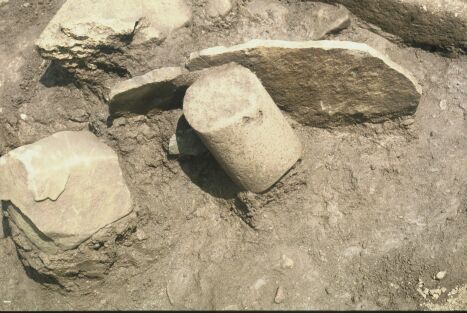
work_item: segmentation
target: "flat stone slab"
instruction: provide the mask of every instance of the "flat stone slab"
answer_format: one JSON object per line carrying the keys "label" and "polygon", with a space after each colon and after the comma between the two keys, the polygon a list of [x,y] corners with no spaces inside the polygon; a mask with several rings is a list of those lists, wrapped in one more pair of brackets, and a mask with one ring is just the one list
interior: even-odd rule
{"label": "flat stone slab", "polygon": [[131,212],[132,203],[129,191],[124,181],[116,153],[91,133],[64,131],[25,146],[13,150],[0,158],[0,200],[11,203],[8,210],[11,219],[40,250],[51,253],[74,248],[103,227],[125,216]]}
{"label": "flat stone slab", "polygon": [[191,20],[192,12],[184,0],[135,0],[131,1],[125,0],[67,0],[53,18],[45,29],[36,43],[42,55],[47,58],[61,60],[82,59],[91,56],[102,47],[109,46],[118,47],[118,42],[129,42],[140,43],[150,40],[160,41],[166,38],[172,31],[185,25]]}
{"label": "flat stone slab", "polygon": [[190,72],[184,68],[178,67],[166,67],[153,70],[143,75],[119,82],[111,89],[109,97],[110,99],[109,108],[111,116],[118,116],[138,114],[147,114],[153,111],[158,111],[182,107],[184,94],[187,88],[203,74],[206,70]]}
{"label": "flat stone slab", "polygon": [[277,105],[303,124],[320,127],[341,125],[358,122],[368,121],[379,122],[385,119],[412,114],[416,111],[422,91],[420,86],[412,74],[381,53],[365,44],[345,41],[308,41],[302,42],[267,40],[253,40],[246,43],[228,48],[220,46],[206,49],[191,55],[187,65],[190,70],[198,70],[233,62],[245,66],[256,74]]}
{"label": "flat stone slab", "polygon": [[343,4],[356,15],[361,18],[380,27],[385,31],[400,36],[405,42],[424,47],[429,47],[433,46],[440,47],[446,50],[460,50],[465,54],[467,51],[467,2],[463,0],[376,0],[325,0],[321,2],[338,3]]}
{"label": "flat stone slab", "polygon": [[112,89],[110,93],[110,114],[115,116],[124,115],[128,113],[145,114],[154,109],[163,109],[175,102],[181,103],[183,96],[183,90],[179,90],[181,86],[177,83],[183,74],[187,72],[185,69],[178,67],[168,67],[154,70],[137,77],[117,83]]}

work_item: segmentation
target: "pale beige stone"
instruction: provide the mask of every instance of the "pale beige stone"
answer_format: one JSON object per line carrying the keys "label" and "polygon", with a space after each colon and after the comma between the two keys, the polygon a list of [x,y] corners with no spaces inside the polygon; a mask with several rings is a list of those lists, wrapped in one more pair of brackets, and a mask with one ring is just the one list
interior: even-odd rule
{"label": "pale beige stone", "polygon": [[298,25],[305,28],[307,32],[307,38],[310,40],[320,40],[330,33],[336,33],[346,28],[351,25],[350,12],[344,7],[339,5],[339,7],[323,3],[316,3],[313,7],[309,8],[303,18],[300,20]]}
{"label": "pale beige stone", "polygon": [[163,109],[177,101],[175,98],[179,95],[179,103],[183,96],[183,92],[176,80],[188,71],[179,67],[168,67],[154,70],[141,76],[134,77],[134,78],[117,83],[112,89],[110,93],[110,113],[113,115],[123,115],[127,113],[145,114],[155,109]]}
{"label": "pale beige stone", "polygon": [[424,47],[436,46],[448,50],[460,50],[467,53],[467,0],[431,0],[324,0],[321,2],[338,3],[343,4],[357,16],[374,24],[379,26],[385,31],[399,36],[408,43],[418,45]]}
{"label": "pale beige stone", "polygon": [[90,56],[102,46],[119,46],[115,43],[131,39],[136,43],[154,40],[160,41],[166,38],[172,31],[185,25],[191,20],[192,12],[184,0],[67,0],[52,19],[41,35],[36,44],[44,57],[61,60],[80,59]]}
{"label": "pale beige stone", "polygon": [[208,149],[233,180],[246,189],[255,192],[262,192],[268,189],[290,169],[302,155],[302,145],[283,115],[262,85],[259,79],[248,69],[235,64],[229,64],[212,70],[203,75],[187,90],[184,100],[184,113],[188,122],[198,134]]}
{"label": "pale beige stone", "polygon": [[47,252],[55,252],[61,249],[65,250],[73,248],[103,227],[130,213],[132,204],[130,194],[122,176],[117,155],[114,151],[89,132],[76,132],[64,131],[11,151],[0,159],[0,200],[13,203],[7,208],[11,219],[40,250]]}
{"label": "pale beige stone", "polygon": [[232,9],[235,0],[207,0],[206,7],[206,11],[209,16],[215,18],[213,17],[218,17],[227,15]]}
{"label": "pale beige stone", "polygon": [[209,71],[209,69],[191,72],[188,72],[185,68],[177,67],[167,67],[153,70],[143,75],[119,82],[112,88],[109,95],[110,101],[109,105],[111,115],[115,116],[119,116],[131,114],[147,114],[152,112],[181,107],[185,90],[205,72]]}
{"label": "pale beige stone", "polygon": [[190,56],[187,66],[192,71],[217,66],[231,62],[235,62],[248,68],[256,74],[278,106],[289,113],[298,121],[304,124],[315,126],[329,126],[360,122],[367,120],[377,122],[389,118],[412,114],[416,111],[422,91],[417,81],[411,73],[392,61],[385,55],[363,43],[340,41],[308,41],[304,42],[265,40],[253,40],[246,43],[228,48],[220,46],[203,50]]}
{"label": "pale beige stone", "polygon": [[289,13],[288,8],[278,0],[253,0],[246,5],[246,10],[251,16],[256,17],[262,20],[271,19],[284,22],[288,13]]}

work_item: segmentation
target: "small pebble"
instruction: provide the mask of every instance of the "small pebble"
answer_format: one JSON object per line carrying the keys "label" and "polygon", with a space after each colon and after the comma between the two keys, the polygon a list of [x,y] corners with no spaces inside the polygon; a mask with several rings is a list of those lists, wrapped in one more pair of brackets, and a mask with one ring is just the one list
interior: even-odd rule
{"label": "small pebble", "polygon": [[444,279],[447,273],[446,271],[441,271],[437,273],[435,277],[437,280],[441,280]]}
{"label": "small pebble", "polygon": [[142,241],[148,238],[144,231],[142,229],[138,228],[136,231],[136,236],[138,240]]}
{"label": "small pebble", "polygon": [[401,122],[401,126],[402,125],[406,127],[411,125],[415,122],[414,119],[410,118],[408,119],[407,119]]}
{"label": "small pebble", "polygon": [[282,303],[285,299],[285,292],[283,287],[281,286],[279,286],[276,291],[276,294],[274,300],[275,303],[278,304]]}
{"label": "small pebble", "polygon": [[381,307],[385,307],[388,306],[389,302],[391,299],[387,296],[379,296],[377,300],[376,299],[376,304]]}
{"label": "small pebble", "polygon": [[285,269],[290,269],[294,267],[294,261],[285,255],[282,255],[281,260],[281,267]]}
{"label": "small pebble", "polygon": [[446,110],[447,106],[446,103],[448,102],[445,100],[441,100],[439,104],[440,109],[442,110]]}

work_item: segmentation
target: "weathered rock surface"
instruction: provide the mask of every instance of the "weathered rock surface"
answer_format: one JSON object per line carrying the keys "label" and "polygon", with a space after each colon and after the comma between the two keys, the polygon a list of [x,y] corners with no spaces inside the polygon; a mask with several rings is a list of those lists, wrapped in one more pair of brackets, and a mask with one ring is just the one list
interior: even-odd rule
{"label": "weathered rock surface", "polygon": [[[106,60],[98,57],[98,55],[117,51],[121,47],[131,42],[137,44],[152,40],[162,42],[172,31],[185,25],[191,20],[191,10],[183,0],[138,0],[134,1],[120,0],[67,0],[45,29],[36,43],[39,51],[43,57],[54,60],[58,60],[67,68],[83,67],[94,68],[102,67]],[[82,64],[85,60],[87,64]]]}
{"label": "weathered rock surface", "polygon": [[91,132],[76,132],[64,131],[11,151],[0,159],[0,200],[7,203],[9,218],[40,251],[50,254],[75,248],[102,228],[129,214],[132,207],[132,203],[129,191],[123,179],[116,153],[109,147],[101,142]]}
{"label": "weathered rock surface", "polygon": [[[294,29],[301,27],[305,29],[307,33],[307,38],[310,40],[322,40],[327,34],[336,33],[348,27],[351,23],[349,10],[342,6],[336,6],[323,3],[316,3],[310,8],[304,8],[305,15],[299,20],[293,20],[289,22],[290,26]],[[300,8],[294,8],[299,10]]]}
{"label": "weathered rock surface", "polygon": [[[322,3],[313,3],[313,5],[300,5],[290,8],[283,3],[277,0],[253,0],[245,6],[246,13],[251,16],[253,20],[258,22],[257,29],[261,30],[266,24],[268,28],[266,33],[262,33],[257,37],[265,38],[261,36],[269,36],[265,39],[284,39],[290,37],[290,33],[294,33],[298,30],[306,32],[306,37],[310,40],[320,40],[327,34],[337,32],[349,26],[351,22],[350,19],[350,13],[344,6],[338,6]],[[291,18],[299,14],[300,18]]]}
{"label": "weathered rock surface", "polygon": [[206,11],[209,16],[214,18],[224,16],[229,13],[232,9],[233,5],[235,2],[235,0],[208,0],[206,4]]}
{"label": "weathered rock surface", "polygon": [[141,76],[138,76],[118,83],[111,89],[109,97],[110,114],[114,116],[119,116],[135,114],[147,114],[153,111],[158,111],[170,109],[178,107],[182,107],[184,93],[188,87],[192,84],[205,72],[209,71],[209,69],[191,72],[187,71],[185,68],[175,67],[167,67],[153,70]]}
{"label": "weathered rock surface", "polygon": [[288,13],[288,8],[279,1],[277,0],[252,0],[246,7],[246,11],[252,16],[262,20],[265,20],[270,18],[277,21],[278,20],[284,22],[286,17]]}
{"label": "weathered rock surface", "polygon": [[302,145],[285,118],[259,80],[251,71],[244,67],[236,64],[228,64],[211,70],[206,74],[201,76],[186,92],[183,106],[185,116],[188,122],[198,134],[208,149],[231,178],[245,189],[255,192],[262,192],[266,190],[281,178],[296,162],[302,156]]}
{"label": "weathered rock surface", "polygon": [[298,121],[304,124],[321,127],[333,126],[365,121],[379,122],[385,119],[412,114],[416,111],[422,90],[413,75],[381,53],[363,43],[339,41],[312,41],[302,42],[263,40],[253,40],[246,43],[228,48],[224,47],[216,47],[203,50],[190,56],[187,66],[190,70],[195,70],[235,62],[244,66],[255,72],[277,105],[289,113]]}
{"label": "weathered rock surface", "polygon": [[[137,220],[134,212],[109,225],[99,230],[75,249],[60,251],[54,254],[45,253],[38,249],[18,226],[14,223],[9,223],[8,227],[11,232],[10,236],[15,244],[17,252],[21,261],[28,271],[35,273],[33,277],[37,278],[38,282],[54,290],[85,291],[95,287],[109,271],[110,268],[117,268],[119,260],[124,263],[124,257],[118,251],[119,245],[115,242],[122,242],[122,238],[124,238],[135,229]],[[7,207],[12,206],[12,203],[7,203]],[[8,212],[14,208],[9,208]]]}
{"label": "weathered rock surface", "polygon": [[322,2],[339,3],[344,5],[359,17],[372,23],[380,27],[385,31],[399,36],[408,43],[424,47],[439,47],[446,50],[459,50],[465,54],[467,51],[467,2],[464,0],[447,0],[443,1],[425,0],[325,0]]}
{"label": "weathered rock surface", "polygon": [[179,67],[168,67],[154,70],[141,76],[138,76],[131,79],[120,82],[113,87],[110,94],[110,113],[113,115],[123,115],[127,113],[145,114],[152,110],[156,109],[160,110],[171,106],[175,102],[181,103],[184,91],[178,83],[178,79],[188,71]]}

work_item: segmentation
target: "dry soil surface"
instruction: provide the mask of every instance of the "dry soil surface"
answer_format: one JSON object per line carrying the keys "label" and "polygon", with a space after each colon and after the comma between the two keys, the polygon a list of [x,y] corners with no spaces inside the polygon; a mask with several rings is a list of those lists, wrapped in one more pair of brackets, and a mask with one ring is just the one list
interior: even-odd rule
{"label": "dry soil surface", "polygon": [[[168,110],[155,115],[108,120],[108,107],[86,88],[78,88],[72,78],[55,65],[41,59],[34,48],[34,42],[63,2],[59,0],[26,1],[12,0],[0,6],[0,155],[14,148],[37,140],[58,131],[90,129],[118,153],[125,177],[133,196],[138,219],[137,227],[117,239],[119,260],[100,284],[85,292],[70,293],[53,291],[41,285],[39,278],[26,271],[19,260],[12,239],[0,235],[0,310],[117,309],[175,309],[179,308],[232,309],[388,309],[467,308],[467,153],[466,126],[467,60],[465,56],[451,59],[423,50],[395,44],[371,32],[356,19],[348,29],[327,38],[364,42],[386,53],[395,61],[413,72],[423,86],[423,95],[415,117],[407,119],[326,129],[307,127],[290,120],[305,147],[304,157],[272,190],[260,195],[240,192],[209,155],[186,159],[172,159],[167,156],[167,144],[175,129],[182,109]],[[141,74],[157,67],[179,65],[195,50],[221,44],[232,45],[254,37],[265,39],[307,39],[307,32],[295,18],[292,32],[279,35],[267,31],[268,27],[244,22],[241,8],[247,1],[239,1],[240,7],[220,21],[208,23],[195,15],[192,25],[177,32],[154,50],[155,56],[135,67],[134,74]],[[290,3],[291,10],[300,17],[301,7],[313,5]],[[446,271],[446,277],[439,281],[432,278],[440,271]]]}

